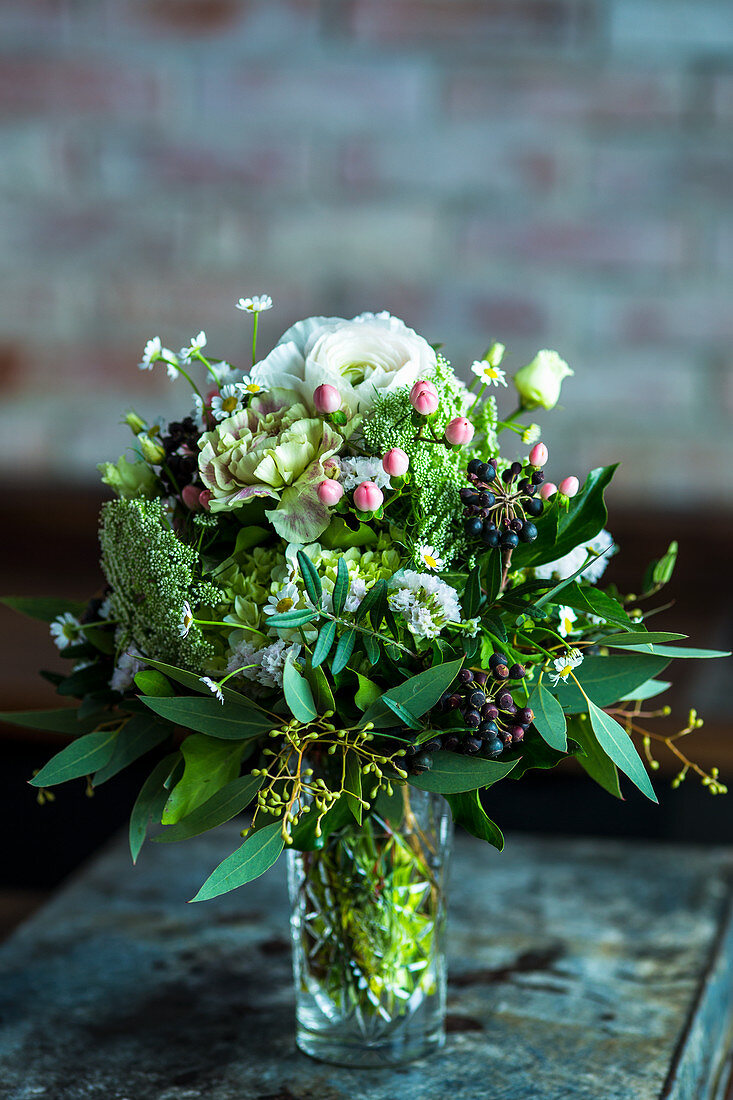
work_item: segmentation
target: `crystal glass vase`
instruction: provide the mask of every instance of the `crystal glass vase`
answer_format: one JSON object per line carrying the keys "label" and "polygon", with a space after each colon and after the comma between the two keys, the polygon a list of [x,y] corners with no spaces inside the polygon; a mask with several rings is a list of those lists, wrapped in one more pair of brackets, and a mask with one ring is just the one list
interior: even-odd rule
{"label": "crystal glass vase", "polygon": [[321,1061],[353,1067],[373,1067],[405,1063],[424,1056],[444,1044],[445,986],[446,867],[452,833],[451,815],[444,798],[406,786],[378,803],[360,826],[355,820],[330,834],[321,849],[312,852],[288,851],[288,863],[298,1048]]}

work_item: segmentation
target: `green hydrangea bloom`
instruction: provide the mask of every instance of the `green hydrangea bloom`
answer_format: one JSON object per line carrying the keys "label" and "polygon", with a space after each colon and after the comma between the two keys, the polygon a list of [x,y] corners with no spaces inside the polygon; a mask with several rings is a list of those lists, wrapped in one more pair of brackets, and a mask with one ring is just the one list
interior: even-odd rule
{"label": "green hydrangea bloom", "polygon": [[205,637],[201,628],[194,624],[186,637],[180,637],[180,623],[184,602],[188,602],[194,611],[203,606],[205,612],[201,617],[212,618],[211,610],[221,602],[221,592],[214,586],[196,579],[200,572],[197,552],[178,538],[167,521],[160,500],[119,499],[106,502],[102,507],[100,523],[101,566],[112,589],[111,616],[119,621],[118,640],[123,648],[133,644],[144,654],[193,671],[204,671],[216,653],[215,646]]}

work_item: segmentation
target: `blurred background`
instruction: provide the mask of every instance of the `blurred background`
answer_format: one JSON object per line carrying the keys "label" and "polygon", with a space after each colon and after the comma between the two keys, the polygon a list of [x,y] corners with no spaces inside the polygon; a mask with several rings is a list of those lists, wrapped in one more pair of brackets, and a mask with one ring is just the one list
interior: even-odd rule
{"label": "blurred background", "polygon": [[[668,592],[677,607],[654,620],[657,627],[686,630],[697,644],[730,647],[733,538],[733,13],[726,0],[2,0],[0,11],[0,483],[2,504],[1,593],[86,596],[96,588],[97,461],[116,458],[130,440],[120,416],[132,404],[145,416],[179,413],[186,383],[136,370],[143,344],[154,334],[176,350],[203,327],[213,354],[246,364],[250,328],[233,303],[242,295],[270,293],[276,308],[262,316],[261,351],[300,316],[388,309],[443,348],[461,374],[494,338],[504,342],[511,374],[543,347],[557,348],[577,372],[563,387],[562,407],[541,417],[553,478],[622,459],[610,498],[612,531],[623,550],[607,577],[633,592],[646,565],[678,537],[681,562]],[[0,882],[21,909],[59,880],[125,818],[141,775],[121,776],[90,802],[82,790],[60,791],[54,804],[39,809],[24,781],[55,747],[51,737],[4,726],[0,830],[9,837]],[[730,801],[710,798],[691,778],[675,793],[665,785],[675,770],[663,759],[660,810],[633,796],[621,806],[567,769],[497,793],[493,816],[506,827],[733,841]],[[688,751],[732,782],[730,671],[726,662],[697,662],[678,669],[672,702],[681,727],[692,704],[708,719]],[[36,675],[37,666],[58,667],[46,628],[1,610],[0,710],[54,704],[53,689]]]}

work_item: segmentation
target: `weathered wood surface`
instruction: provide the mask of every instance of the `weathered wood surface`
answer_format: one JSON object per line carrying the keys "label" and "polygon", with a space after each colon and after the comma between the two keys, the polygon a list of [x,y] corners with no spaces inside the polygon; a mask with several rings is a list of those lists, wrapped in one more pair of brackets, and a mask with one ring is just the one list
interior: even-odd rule
{"label": "weathered wood surface", "polygon": [[449,1042],[443,1054],[401,1070],[352,1071],[319,1065],[293,1048],[293,1007],[283,866],[278,865],[254,884],[210,903],[185,905],[206,875],[236,841],[232,828],[180,845],[148,845],[135,870],[120,839],[10,938],[0,954],[0,1097],[5,1100],[446,1100],[705,1100],[713,1097],[728,1045],[733,993],[729,886],[733,855],[729,849],[688,849],[621,843],[512,838],[504,855],[462,836],[453,861],[451,884]]}

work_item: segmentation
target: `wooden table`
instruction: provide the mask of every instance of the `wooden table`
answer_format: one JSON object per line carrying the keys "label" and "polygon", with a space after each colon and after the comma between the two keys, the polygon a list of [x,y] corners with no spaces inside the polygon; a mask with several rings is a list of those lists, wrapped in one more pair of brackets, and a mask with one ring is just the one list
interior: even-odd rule
{"label": "wooden table", "polygon": [[134,870],[121,837],[10,937],[0,952],[0,1098],[13,1100],[444,1100],[722,1100],[733,1011],[733,925],[731,921],[732,850],[512,837],[503,856],[463,835],[458,841],[451,871],[449,1041],[443,1054],[401,1070],[362,1073],[321,1065],[294,1051],[293,1008],[283,866],[279,864],[254,884],[211,903],[185,905],[208,872],[236,843],[236,828],[228,827],[194,842],[147,847]]}

